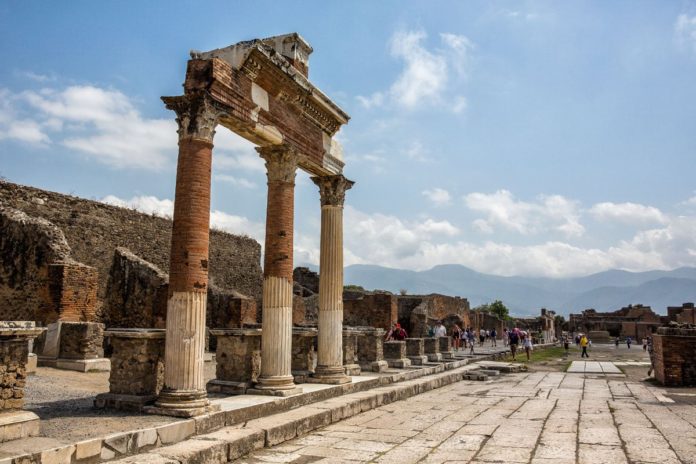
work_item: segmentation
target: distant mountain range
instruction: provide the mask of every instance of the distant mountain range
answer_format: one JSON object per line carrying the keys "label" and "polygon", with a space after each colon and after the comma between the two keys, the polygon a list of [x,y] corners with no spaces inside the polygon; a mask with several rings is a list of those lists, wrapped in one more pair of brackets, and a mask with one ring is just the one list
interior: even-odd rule
{"label": "distant mountain range", "polygon": [[685,302],[696,301],[696,268],[681,268],[670,271],[650,271],[637,273],[618,270],[611,270],[583,277],[562,279],[494,276],[477,272],[460,265],[441,265],[425,271],[411,271],[371,265],[352,265],[345,268],[345,284],[359,285],[367,289],[381,289],[397,293],[403,288],[410,294],[420,294],[437,293],[467,297],[472,307],[499,299],[503,301],[514,315],[537,315],[540,308],[544,307],[566,316],[572,312],[578,312],[588,308],[593,308],[599,311],[612,311],[631,304],[650,305],[656,313],[666,314],[666,306],[678,306]]}

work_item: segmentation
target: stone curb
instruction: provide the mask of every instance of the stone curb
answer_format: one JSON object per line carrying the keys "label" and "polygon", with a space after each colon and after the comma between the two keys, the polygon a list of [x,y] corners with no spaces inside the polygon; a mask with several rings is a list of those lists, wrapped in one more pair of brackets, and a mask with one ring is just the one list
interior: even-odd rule
{"label": "stone curb", "polygon": [[226,427],[216,432],[196,436],[172,446],[155,449],[147,453],[128,457],[117,461],[112,461],[113,464],[133,464],[137,463],[160,464],[226,463],[259,449],[276,445],[303,435],[312,431],[386,404],[406,399],[422,393],[461,381],[466,372],[477,368],[476,364],[456,368],[421,379],[409,380],[318,402],[309,406],[249,421],[244,424]]}
{"label": "stone curb", "polygon": [[[362,412],[461,380],[464,373],[474,366],[463,367],[469,363],[497,359],[501,352],[478,357],[456,360],[425,367],[418,367],[360,382],[340,385],[296,396],[281,398],[277,401],[225,411],[220,411],[151,428],[112,434],[54,448],[7,458],[0,458],[0,464],[89,464],[120,459],[117,463],[143,463],[150,464],[227,462],[214,460],[225,453],[231,460],[264,446],[271,446]],[[190,445],[180,445],[184,441]]]}

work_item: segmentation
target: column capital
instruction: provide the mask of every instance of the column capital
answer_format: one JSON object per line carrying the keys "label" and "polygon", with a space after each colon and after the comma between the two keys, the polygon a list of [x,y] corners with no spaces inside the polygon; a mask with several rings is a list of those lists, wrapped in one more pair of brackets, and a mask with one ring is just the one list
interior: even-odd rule
{"label": "column capital", "polygon": [[354,182],[347,179],[342,175],[331,175],[333,176],[312,177],[311,180],[319,187],[322,206],[343,206],[345,197],[345,192],[351,188],[354,184]]}
{"label": "column capital", "polygon": [[256,147],[256,150],[265,161],[267,172],[267,177],[269,182],[275,182],[294,183],[299,158],[296,151],[291,147],[287,145],[269,145],[271,146]]}
{"label": "column capital", "polygon": [[221,105],[213,100],[207,93],[201,94],[192,94],[174,97],[161,97],[167,109],[175,111],[177,115],[177,119],[179,139],[189,138],[203,141],[212,144],[216,126],[220,118],[225,112]]}

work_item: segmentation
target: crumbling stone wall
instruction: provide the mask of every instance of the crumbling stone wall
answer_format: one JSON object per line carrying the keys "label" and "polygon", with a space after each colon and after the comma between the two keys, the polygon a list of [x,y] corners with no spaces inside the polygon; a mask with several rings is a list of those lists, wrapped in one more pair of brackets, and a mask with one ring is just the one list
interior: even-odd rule
{"label": "crumbling stone wall", "polygon": [[11,340],[0,342],[0,411],[22,409],[24,402],[24,389],[26,382],[26,364],[28,357],[28,344],[25,338],[17,340]]}
{"label": "crumbling stone wall", "polygon": [[690,302],[686,303],[683,303],[682,306],[671,306],[667,308],[668,317],[669,321],[672,321],[684,324],[696,324],[696,311],[694,303]]}
{"label": "crumbling stone wall", "polygon": [[388,293],[360,293],[348,295],[344,292],[344,326],[367,326],[385,329],[388,329],[392,323],[398,321],[398,304],[396,295]]}
{"label": "crumbling stone wall", "polygon": [[71,250],[61,230],[45,219],[31,217],[24,213],[0,204],[0,320],[30,320],[45,324],[58,320],[83,321],[94,320],[96,299],[96,270],[75,261],[71,256]]}
{"label": "crumbling stone wall", "polygon": [[586,309],[580,314],[569,314],[569,330],[577,332],[606,331],[611,337],[626,336],[641,338],[651,333],[661,325],[668,323],[668,317],[662,317],[652,311],[650,306],[636,305],[630,305],[613,312],[598,312],[593,309]]}
{"label": "crumbling stone wall", "polygon": [[100,323],[90,322],[79,323],[75,322],[62,322],[60,330],[60,347],[59,358],[64,359],[95,359],[104,357],[103,343],[104,333],[104,325]]}
{"label": "crumbling stone wall", "polygon": [[448,296],[437,294],[418,296],[399,296],[399,321],[407,330],[412,337],[427,337],[428,327],[433,325],[438,321],[443,321],[448,333],[455,323],[462,325],[469,325],[470,319],[470,305],[466,298]]}
{"label": "crumbling stone wall", "polygon": [[[66,246],[70,244],[72,259],[97,269],[99,277],[97,310],[99,311],[106,295],[107,282],[114,251],[117,247],[123,247],[168,273],[171,233],[171,220],[97,202],[6,182],[0,181],[0,204],[20,210],[31,216],[46,219],[63,232]],[[250,237],[233,235],[213,229],[210,233],[209,277],[211,283],[224,290],[233,290],[260,301],[262,285],[262,276],[260,263],[261,245]],[[21,255],[12,251],[9,256],[0,256],[4,263]],[[0,281],[0,287],[6,286]]]}
{"label": "crumbling stone wall", "polygon": [[[114,253],[113,263],[109,274],[103,316],[103,320],[108,328],[165,328],[168,294],[169,276],[158,267],[137,256],[125,248],[117,248]],[[233,291],[221,289],[215,285],[208,285],[206,324],[209,328],[226,328],[241,327],[244,323],[257,323],[257,305],[254,299]]]}

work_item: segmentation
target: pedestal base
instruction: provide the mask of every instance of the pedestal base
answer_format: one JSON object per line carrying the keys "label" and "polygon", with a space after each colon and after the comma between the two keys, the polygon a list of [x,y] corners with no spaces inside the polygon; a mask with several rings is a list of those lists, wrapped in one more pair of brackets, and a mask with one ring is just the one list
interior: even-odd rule
{"label": "pedestal base", "polygon": [[441,362],[443,358],[441,353],[431,353],[426,355],[427,357],[429,362]]}
{"label": "pedestal base", "polygon": [[402,358],[400,359],[387,359],[386,361],[389,367],[392,368],[403,368],[411,366],[411,361],[407,358]]}
{"label": "pedestal base", "polygon": [[388,363],[383,360],[375,361],[360,365],[361,369],[365,371],[378,372],[383,372],[388,369]]}
{"label": "pedestal base", "polygon": [[314,374],[306,380],[307,383],[311,383],[328,384],[336,385],[343,384],[351,382],[351,378],[342,372],[341,374],[323,375]]}
{"label": "pedestal base", "polygon": [[253,383],[249,382],[227,381],[223,380],[213,379],[208,382],[206,388],[209,393],[221,393],[231,395],[241,395],[246,393],[248,389],[253,387]]}
{"label": "pedestal base", "polygon": [[98,409],[111,408],[120,410],[142,412],[145,407],[155,402],[158,396],[154,395],[134,395],[107,393],[102,393],[97,395],[94,401],[94,407]]}
{"label": "pedestal base", "polygon": [[428,362],[428,357],[426,356],[409,356],[408,358],[411,362],[412,365],[418,365],[418,366],[422,365],[427,362]]}
{"label": "pedestal base", "polygon": [[267,389],[251,388],[246,391],[246,394],[255,395],[274,396],[285,397],[300,394],[303,392],[302,388],[295,387],[290,389]]}
{"label": "pedestal base", "polygon": [[0,442],[20,439],[39,435],[40,420],[38,416],[32,412],[26,411],[10,411],[0,413]]}
{"label": "pedestal base", "polygon": [[455,359],[455,355],[453,351],[448,351],[450,352],[441,352],[440,355],[441,355],[443,360],[453,360]]}
{"label": "pedestal base", "polygon": [[345,371],[346,375],[351,376],[358,376],[360,375],[362,370],[360,365],[358,364],[347,364],[343,366]]}
{"label": "pedestal base", "polygon": [[165,415],[177,417],[194,417],[221,409],[219,405],[211,405],[208,400],[206,390],[185,390],[163,389],[160,393],[154,405],[144,408],[145,412],[151,414]]}
{"label": "pedestal base", "polygon": [[69,370],[81,372],[104,371],[111,371],[111,365],[110,360],[105,358],[87,359],[75,359],[47,358],[40,356],[38,358],[38,365],[44,367],[50,367],[63,370]]}

